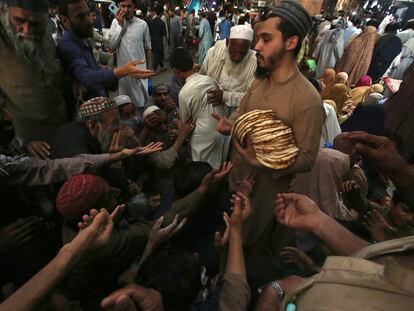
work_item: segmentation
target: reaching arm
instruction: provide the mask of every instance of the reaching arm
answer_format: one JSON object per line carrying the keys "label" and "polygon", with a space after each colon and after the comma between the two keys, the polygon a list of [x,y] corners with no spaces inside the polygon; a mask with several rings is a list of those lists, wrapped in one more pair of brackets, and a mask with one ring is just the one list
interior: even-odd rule
{"label": "reaching arm", "polygon": [[[71,270],[85,255],[89,251],[103,247],[109,241],[113,227],[112,219],[106,210],[102,210],[94,219],[91,225],[82,231],[69,243],[64,246],[53,260],[4,302],[0,305],[0,309],[4,311],[22,311],[37,310],[42,301],[47,297]],[[113,213],[114,218],[119,210]]]}
{"label": "reaching arm", "polygon": [[359,238],[345,228],[327,215],[323,213],[315,203],[307,197],[299,194],[288,194],[279,194],[276,200],[276,204],[275,211],[278,222],[289,227],[310,231],[321,239],[326,246],[336,255],[347,256],[368,245],[369,243]]}
{"label": "reaching arm", "polygon": [[97,70],[90,67],[90,66],[82,55],[79,47],[73,43],[64,41],[58,45],[58,50],[59,56],[65,68],[70,75],[75,77],[85,88],[94,90],[97,89],[110,89],[116,86],[117,78],[112,70],[102,69]]}
{"label": "reaching arm", "polygon": [[74,175],[81,174],[86,172],[95,173],[104,165],[109,163],[111,159],[109,154],[104,154],[100,155],[80,155],[72,158],[68,158],[52,160],[43,160],[31,157],[7,157],[0,154],[0,184],[5,185],[15,185],[36,186],[65,181]]}

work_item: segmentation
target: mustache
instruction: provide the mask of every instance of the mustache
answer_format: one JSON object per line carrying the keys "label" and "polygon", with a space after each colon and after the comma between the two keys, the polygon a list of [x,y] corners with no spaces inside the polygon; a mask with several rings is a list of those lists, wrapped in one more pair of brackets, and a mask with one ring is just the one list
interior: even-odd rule
{"label": "mustache", "polygon": [[16,37],[19,39],[25,39],[33,41],[36,41],[41,39],[40,37],[36,35],[28,34],[20,32],[16,34]]}
{"label": "mustache", "polygon": [[263,60],[264,59],[263,55],[259,52],[256,52],[256,58],[259,59],[259,58]]}

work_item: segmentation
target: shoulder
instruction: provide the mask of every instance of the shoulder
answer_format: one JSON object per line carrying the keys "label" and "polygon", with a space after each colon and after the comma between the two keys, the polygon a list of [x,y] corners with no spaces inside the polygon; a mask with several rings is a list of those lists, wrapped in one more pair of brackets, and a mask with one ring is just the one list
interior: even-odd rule
{"label": "shoulder", "polygon": [[317,106],[322,107],[322,102],[321,97],[320,95],[312,84],[300,73],[299,74],[295,79],[295,90],[298,97],[300,99],[304,102],[302,106],[308,107],[313,106]]}

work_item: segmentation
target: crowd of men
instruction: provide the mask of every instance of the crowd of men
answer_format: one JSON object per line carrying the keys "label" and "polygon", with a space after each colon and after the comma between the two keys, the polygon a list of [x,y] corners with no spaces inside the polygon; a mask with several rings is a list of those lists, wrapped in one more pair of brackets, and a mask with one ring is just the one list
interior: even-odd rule
{"label": "crowd of men", "polygon": [[[236,18],[224,9],[217,15],[210,10],[185,12],[155,3],[144,17],[133,0],[119,0],[107,35],[94,27],[99,12],[94,1],[66,0],[50,3],[46,0],[4,0],[0,4],[0,310],[178,310],[398,310],[410,310],[414,304],[414,147],[413,142],[414,20],[397,24],[397,16],[388,15],[382,21],[370,16],[348,16],[342,13],[316,20],[295,0],[282,0],[268,13],[251,18],[247,14]],[[250,136],[245,144],[231,137],[234,122],[252,110],[272,110],[292,131],[298,154],[288,169],[271,169],[259,163]],[[172,82],[152,85],[153,76],[170,69]]]}

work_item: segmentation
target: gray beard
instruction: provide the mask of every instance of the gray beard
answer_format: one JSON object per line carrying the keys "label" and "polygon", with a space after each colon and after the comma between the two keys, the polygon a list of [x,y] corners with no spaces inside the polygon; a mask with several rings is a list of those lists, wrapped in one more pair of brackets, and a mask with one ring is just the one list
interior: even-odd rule
{"label": "gray beard", "polygon": [[41,38],[25,39],[23,33],[15,33],[10,22],[7,8],[2,7],[0,10],[0,21],[2,28],[15,51],[16,55],[37,71],[41,72],[45,71],[46,67],[55,63],[53,59],[54,59],[53,51],[55,51],[55,47],[50,45],[50,42],[47,30]]}

